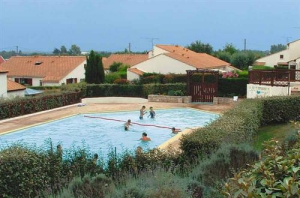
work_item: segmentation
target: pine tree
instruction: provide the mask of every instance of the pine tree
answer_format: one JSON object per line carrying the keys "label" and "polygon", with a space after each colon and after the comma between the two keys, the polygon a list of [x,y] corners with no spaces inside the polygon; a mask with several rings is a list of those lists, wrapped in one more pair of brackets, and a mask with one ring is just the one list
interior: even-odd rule
{"label": "pine tree", "polygon": [[104,70],[102,62],[102,58],[100,55],[94,54],[96,53],[92,50],[87,58],[87,65],[85,69],[85,81],[90,84],[99,84],[104,82],[104,76],[105,78],[104,71]]}

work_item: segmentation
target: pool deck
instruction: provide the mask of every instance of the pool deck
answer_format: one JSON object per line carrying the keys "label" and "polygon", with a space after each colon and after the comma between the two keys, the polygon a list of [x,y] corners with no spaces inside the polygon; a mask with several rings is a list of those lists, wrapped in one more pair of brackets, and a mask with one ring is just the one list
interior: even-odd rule
{"label": "pool deck", "polygon": [[[78,114],[89,113],[115,112],[118,111],[130,111],[139,110],[144,104],[148,110],[151,105],[154,109],[154,110],[159,109],[173,108],[188,107],[210,112],[218,113],[222,113],[231,108],[236,104],[220,104],[216,105],[210,104],[186,103],[171,103],[149,102],[145,99],[137,100],[137,98],[118,98],[117,100],[114,98],[102,98],[101,100],[91,101],[83,106],[81,103],[51,110],[40,112],[33,114],[18,117],[4,120],[0,120],[0,135],[3,134],[8,133],[12,131],[29,127],[47,122]],[[179,149],[180,137],[184,134],[192,133],[193,129],[186,129],[163,144],[158,147],[164,150],[168,148]],[[133,100],[137,103],[132,103]]]}

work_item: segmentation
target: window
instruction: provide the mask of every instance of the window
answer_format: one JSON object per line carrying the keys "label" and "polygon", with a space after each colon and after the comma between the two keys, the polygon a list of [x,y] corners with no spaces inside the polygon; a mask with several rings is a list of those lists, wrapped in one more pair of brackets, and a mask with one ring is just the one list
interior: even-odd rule
{"label": "window", "polygon": [[280,59],[283,59],[284,57],[284,55],[280,55]]}
{"label": "window", "polygon": [[38,61],[34,63],[36,64],[34,65],[40,65],[44,62],[40,61]]}

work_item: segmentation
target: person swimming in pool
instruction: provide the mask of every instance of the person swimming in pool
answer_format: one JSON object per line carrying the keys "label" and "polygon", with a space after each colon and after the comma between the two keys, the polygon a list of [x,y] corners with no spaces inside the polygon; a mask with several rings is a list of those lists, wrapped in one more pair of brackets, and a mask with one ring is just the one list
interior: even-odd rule
{"label": "person swimming in pool", "polygon": [[176,129],[175,127],[171,127],[173,128],[171,129],[173,134],[179,134],[177,133],[182,131],[180,129]]}
{"label": "person swimming in pool", "polygon": [[150,118],[155,118],[156,113],[155,112],[153,109],[153,107],[150,107],[150,113],[148,117],[150,116]]}
{"label": "person swimming in pool", "polygon": [[142,106],[141,110],[140,108],[140,114],[139,119],[141,119],[142,120],[144,115],[146,114],[146,109],[145,111],[146,107],[145,106]]}
{"label": "person swimming in pool", "polygon": [[131,122],[131,120],[129,118],[128,121],[124,124],[124,128],[126,132],[127,131],[129,130],[129,126],[132,125]]}
{"label": "person swimming in pool", "polygon": [[147,138],[147,133],[143,132],[142,135],[143,136],[139,139],[142,141],[151,141],[151,140],[148,136]]}

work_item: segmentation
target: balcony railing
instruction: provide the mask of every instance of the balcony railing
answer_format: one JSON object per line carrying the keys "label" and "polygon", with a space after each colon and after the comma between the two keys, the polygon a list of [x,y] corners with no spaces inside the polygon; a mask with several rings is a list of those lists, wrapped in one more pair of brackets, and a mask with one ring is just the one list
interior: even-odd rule
{"label": "balcony railing", "polygon": [[273,86],[289,86],[290,82],[300,82],[300,70],[251,70],[253,71],[249,71],[249,77],[248,75],[249,83],[252,84],[266,85]]}

